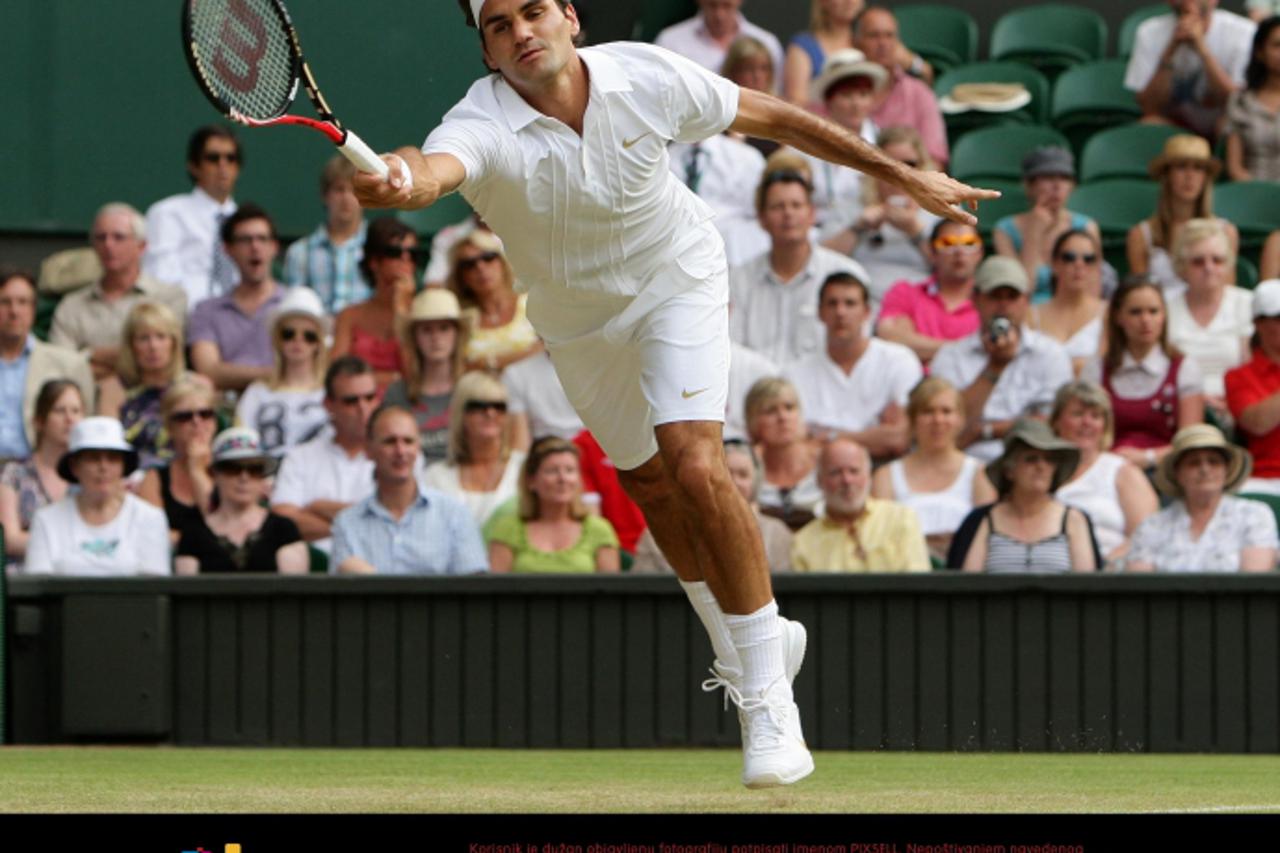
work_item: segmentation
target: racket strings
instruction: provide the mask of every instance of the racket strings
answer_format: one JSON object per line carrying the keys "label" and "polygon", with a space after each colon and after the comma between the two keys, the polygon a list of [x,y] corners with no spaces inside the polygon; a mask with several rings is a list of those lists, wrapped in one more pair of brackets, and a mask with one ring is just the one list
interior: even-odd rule
{"label": "racket strings", "polygon": [[211,91],[229,110],[251,119],[268,120],[284,114],[292,100],[297,80],[295,56],[289,34],[278,18],[275,6],[270,0],[193,0],[189,8],[192,51],[200,74]]}

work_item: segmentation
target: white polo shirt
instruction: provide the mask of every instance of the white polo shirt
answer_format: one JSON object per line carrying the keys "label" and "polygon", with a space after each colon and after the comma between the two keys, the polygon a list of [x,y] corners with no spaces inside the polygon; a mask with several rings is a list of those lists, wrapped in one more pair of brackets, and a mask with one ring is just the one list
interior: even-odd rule
{"label": "white polo shirt", "polygon": [[680,56],[649,44],[617,43],[578,50],[589,71],[590,94],[581,137],[562,122],[536,111],[498,74],[478,80],[424,142],[424,154],[450,153],[464,165],[466,176],[459,191],[500,237],[524,288],[568,305],[593,295],[634,296],[675,259],[694,280],[708,278],[725,267],[719,239],[708,248],[705,229],[698,227],[712,219],[712,209],[687,189],[670,170],[667,147],[670,142],[694,142],[718,135],[736,119],[739,87]]}
{"label": "white polo shirt", "polygon": [[[1026,415],[1047,414],[1059,387],[1073,379],[1074,375],[1070,357],[1057,341],[1033,330],[1023,328],[1019,349],[1013,360],[1002,372],[983,409],[983,422],[992,422],[1017,418]],[[943,346],[930,364],[932,375],[945,379],[961,391],[973,384],[989,362],[978,332]],[[967,448],[966,452],[985,461],[991,461],[1000,456],[1004,445],[999,439],[975,442]]]}
{"label": "white polo shirt", "polygon": [[796,386],[804,419],[811,426],[844,432],[858,432],[877,425],[883,412],[892,403],[905,408],[909,393],[923,376],[921,364],[915,353],[903,345],[871,337],[867,348],[847,375],[823,349],[787,366],[783,374]]}

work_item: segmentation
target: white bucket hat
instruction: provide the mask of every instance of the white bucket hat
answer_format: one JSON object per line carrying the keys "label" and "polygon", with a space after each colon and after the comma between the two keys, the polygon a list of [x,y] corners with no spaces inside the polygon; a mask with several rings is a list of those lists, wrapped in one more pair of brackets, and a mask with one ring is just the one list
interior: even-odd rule
{"label": "white bucket hat", "polygon": [[317,294],[307,286],[296,286],[288,289],[281,301],[271,313],[268,324],[273,336],[280,321],[292,316],[302,316],[313,320],[318,324],[322,337],[329,334],[331,320]]}
{"label": "white bucket hat", "polygon": [[102,450],[119,452],[124,455],[125,466],[123,473],[126,477],[138,468],[139,461],[138,454],[134,447],[126,440],[123,428],[119,420],[109,417],[96,416],[83,419],[72,428],[67,452],[60,459],[57,466],[58,475],[68,482],[73,483],[79,482],[70,470],[70,463],[74,456],[80,452],[88,450]]}

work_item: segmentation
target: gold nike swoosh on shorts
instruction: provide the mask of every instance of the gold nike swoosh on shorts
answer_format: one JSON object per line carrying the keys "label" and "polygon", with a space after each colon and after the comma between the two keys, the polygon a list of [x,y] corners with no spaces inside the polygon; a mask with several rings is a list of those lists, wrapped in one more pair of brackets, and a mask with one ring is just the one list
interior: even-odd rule
{"label": "gold nike swoosh on shorts", "polygon": [[707,391],[710,388],[704,388],[696,391],[690,392],[687,390],[682,389],[682,397],[685,399],[689,399]]}
{"label": "gold nike swoosh on shorts", "polygon": [[651,132],[647,132],[631,140],[624,140],[621,146],[625,149],[629,149],[646,137],[650,135]]}

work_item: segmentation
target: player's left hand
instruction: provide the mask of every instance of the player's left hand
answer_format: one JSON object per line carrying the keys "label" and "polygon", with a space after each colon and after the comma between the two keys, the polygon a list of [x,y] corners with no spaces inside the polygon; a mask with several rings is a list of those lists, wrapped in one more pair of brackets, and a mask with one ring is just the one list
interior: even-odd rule
{"label": "player's left hand", "polygon": [[922,208],[947,219],[965,224],[977,225],[977,218],[969,210],[976,211],[980,201],[1001,197],[1000,191],[975,188],[958,181],[942,172],[913,170],[909,173],[909,177],[901,183],[902,188],[912,196]]}

